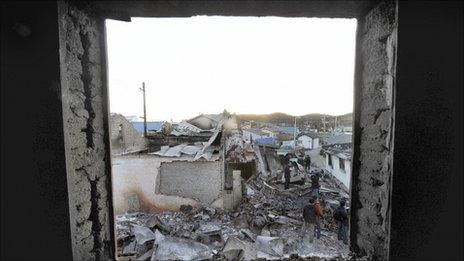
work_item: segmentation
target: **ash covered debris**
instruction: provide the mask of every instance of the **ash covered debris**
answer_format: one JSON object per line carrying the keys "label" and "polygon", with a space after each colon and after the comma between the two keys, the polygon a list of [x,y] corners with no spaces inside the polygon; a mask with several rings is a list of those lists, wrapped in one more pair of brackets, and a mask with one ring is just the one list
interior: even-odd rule
{"label": "ash covered debris", "polygon": [[314,168],[311,174],[320,173],[320,202],[325,212],[321,224],[321,237],[310,244],[303,243],[302,227],[304,222],[301,209],[309,202],[311,192],[309,180],[302,185],[293,185],[285,191],[281,180],[274,176],[272,177],[255,174],[244,183],[245,187],[243,196],[239,206],[234,210],[226,210],[205,205],[197,208],[188,205],[182,206],[180,212],[138,213],[123,214],[116,217],[118,252],[118,256],[124,260],[246,260],[263,259],[270,260],[293,259],[314,257],[337,260],[349,258],[348,246],[337,239],[337,224],[332,217],[340,199],[348,200],[348,195],[333,176],[323,170]]}
{"label": "ash covered debris", "polygon": [[[119,257],[131,260],[135,259],[152,260],[251,260],[260,259],[273,260],[318,257],[329,259],[348,259],[348,245],[339,240],[337,235],[338,223],[332,217],[341,200],[348,201],[349,197],[342,184],[330,173],[315,164],[306,163],[297,149],[293,149],[282,155],[277,152],[277,146],[250,142],[244,139],[233,118],[227,114],[214,125],[210,124],[209,118],[202,117],[196,118],[207,127],[214,127],[209,141],[190,145],[183,144],[172,147],[163,147],[159,152],[153,153],[153,157],[168,158],[177,158],[186,153],[188,160],[168,161],[160,164],[156,186],[156,193],[167,196],[177,196],[196,200],[197,205],[181,205],[178,212],[164,211],[153,213],[144,213],[140,212],[116,216]],[[303,210],[316,194],[324,216],[318,219],[318,234],[313,241],[304,240],[314,231],[306,229],[308,220],[303,218]],[[318,182],[313,178],[318,176]]]}

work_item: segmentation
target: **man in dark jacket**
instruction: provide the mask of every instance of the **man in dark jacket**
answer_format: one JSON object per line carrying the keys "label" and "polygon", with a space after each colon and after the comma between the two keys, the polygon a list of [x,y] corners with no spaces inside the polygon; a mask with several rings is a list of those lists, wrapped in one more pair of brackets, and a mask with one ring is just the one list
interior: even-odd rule
{"label": "man in dark jacket", "polygon": [[310,156],[307,155],[305,158],[305,169],[309,174],[310,172],[311,159]]}
{"label": "man in dark jacket", "polygon": [[348,234],[347,236],[348,230],[348,216],[347,212],[345,208],[345,199],[341,199],[339,207],[335,210],[334,214],[334,218],[338,223],[338,240],[343,240],[343,244],[348,244]]}
{"label": "man in dark jacket", "polygon": [[311,181],[311,188],[310,186],[311,192],[311,196],[314,197],[318,198],[320,197],[320,193],[319,192],[320,186],[319,182],[320,174],[318,173],[315,173],[310,176]]}
{"label": "man in dark jacket", "polygon": [[318,202],[315,198],[311,198],[308,205],[306,205],[303,209],[303,213],[304,223],[303,227],[304,239],[308,239],[310,244],[311,242],[312,244],[315,234],[319,240],[320,236],[320,221],[319,219],[323,217],[323,213],[321,208]]}
{"label": "man in dark jacket", "polygon": [[285,185],[285,189],[289,189],[290,179],[291,178],[290,173],[290,163],[286,163],[285,166],[284,171]]}

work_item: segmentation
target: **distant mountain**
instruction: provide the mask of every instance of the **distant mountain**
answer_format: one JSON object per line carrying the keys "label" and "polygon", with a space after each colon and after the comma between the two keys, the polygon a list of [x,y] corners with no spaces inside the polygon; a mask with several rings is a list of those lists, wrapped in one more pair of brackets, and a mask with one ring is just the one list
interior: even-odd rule
{"label": "distant mountain", "polygon": [[[301,127],[309,125],[311,128],[322,129],[323,127],[323,119],[325,115],[326,127],[327,128],[333,127],[335,123],[335,118],[336,118],[338,125],[348,126],[352,126],[352,113],[349,113],[335,116],[326,114],[312,113],[297,117],[297,125]],[[252,121],[257,122],[278,124],[281,123],[288,125],[294,125],[295,116],[289,115],[284,113],[276,112],[277,113],[265,114],[242,114],[236,115],[238,122]]]}

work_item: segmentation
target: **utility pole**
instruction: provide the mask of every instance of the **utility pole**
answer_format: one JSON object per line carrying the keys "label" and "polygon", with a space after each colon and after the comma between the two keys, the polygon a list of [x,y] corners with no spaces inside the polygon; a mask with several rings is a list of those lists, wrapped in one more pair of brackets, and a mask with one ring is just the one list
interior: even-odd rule
{"label": "utility pole", "polygon": [[334,121],[334,133],[337,127],[337,116],[335,116]]}
{"label": "utility pole", "polygon": [[326,140],[326,117],[327,116],[323,115],[323,120],[322,118],[323,122],[323,131],[324,133],[323,140],[324,144]]}
{"label": "utility pole", "polygon": [[295,116],[294,131],[294,149],[296,149],[296,134],[297,136],[296,131],[296,123],[297,117]]}
{"label": "utility pole", "polygon": [[139,89],[143,92],[143,108],[144,130],[144,137],[147,137],[147,125],[146,108],[146,95],[145,86],[145,82],[142,83],[142,88]]}

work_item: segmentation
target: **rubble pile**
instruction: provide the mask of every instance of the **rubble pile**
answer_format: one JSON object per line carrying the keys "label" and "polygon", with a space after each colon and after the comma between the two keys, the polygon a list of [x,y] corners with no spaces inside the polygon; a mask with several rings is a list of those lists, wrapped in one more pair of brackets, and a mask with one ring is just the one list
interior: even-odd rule
{"label": "rubble pile", "polygon": [[325,216],[321,223],[322,233],[321,239],[316,239],[309,246],[302,243],[302,227],[303,223],[302,210],[303,206],[309,202],[310,192],[310,184],[296,185],[287,190],[283,189],[283,184],[277,180],[260,176],[254,176],[245,183],[245,194],[239,207],[234,211],[226,211],[205,206],[195,209],[191,206],[187,205],[182,206],[180,212],[145,213],[133,213],[116,216],[118,251],[119,260],[202,260],[206,259],[221,260],[242,260],[265,259],[304,258],[314,256],[323,257],[329,259],[348,259],[348,246],[337,240],[337,225],[332,219],[333,213],[341,198],[348,199],[348,194],[335,183],[331,175],[327,175],[320,169],[313,172],[322,172],[320,183],[321,205],[324,209]]}

